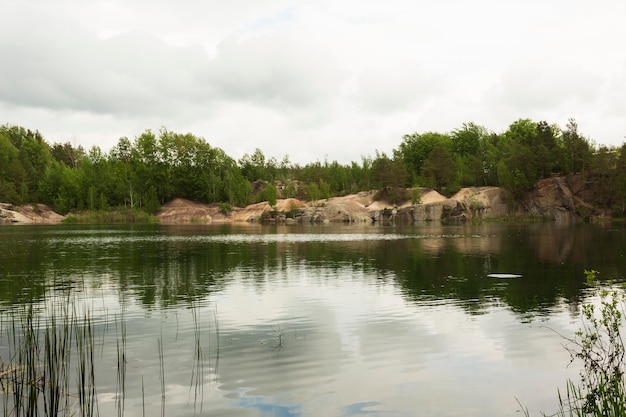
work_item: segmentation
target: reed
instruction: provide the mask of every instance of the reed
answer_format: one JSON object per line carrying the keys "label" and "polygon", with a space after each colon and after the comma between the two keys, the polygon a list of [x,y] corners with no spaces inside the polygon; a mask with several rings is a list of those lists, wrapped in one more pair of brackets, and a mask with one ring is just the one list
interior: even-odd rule
{"label": "reed", "polygon": [[[44,411],[46,416],[58,416],[61,412],[63,404],[67,410],[68,405],[68,398],[65,394],[69,392],[69,381],[67,368],[70,364],[69,354],[72,337],[70,323],[71,318],[68,314],[67,307],[60,307],[62,310],[58,313],[54,311],[51,315],[49,325],[45,326],[43,355],[44,357],[43,382],[42,386],[43,392]],[[32,358],[34,363],[36,358]]]}
{"label": "reed", "polygon": [[157,224],[160,222],[159,218],[140,209],[130,209],[109,210],[109,211],[102,210],[82,212],[67,216],[63,221],[64,223],[73,224]]}
{"label": "reed", "polygon": [[203,396],[204,391],[202,385],[204,378],[204,355],[201,342],[201,335],[199,321],[197,313],[197,309],[192,307],[191,311],[193,320],[195,341],[194,346],[194,360],[191,377],[190,386],[190,391],[193,386],[194,404],[194,416],[196,413],[196,409],[199,399],[200,401],[200,412],[202,412]]}
{"label": "reed", "polygon": [[118,416],[120,417],[124,416],[125,396],[126,370],[127,359],[126,361],[126,327],[124,319],[124,312],[122,309],[121,319],[119,320],[118,335],[116,339],[117,355],[117,372],[116,405]]}
{"label": "reed", "polygon": [[[50,416],[69,416],[92,417],[99,415],[97,370],[117,368],[114,392],[115,410],[107,410],[108,414],[124,415],[129,381],[127,369],[128,363],[126,318],[123,311],[113,320],[114,325],[110,326],[107,319],[96,328],[93,317],[89,309],[76,302],[61,297],[52,301],[48,300],[40,307],[30,306],[10,312],[0,312],[0,413],[5,416],[19,417]],[[205,385],[206,360],[213,356],[212,349],[206,350],[204,332],[198,307],[192,307],[193,330],[193,351],[190,388],[190,401],[193,396],[194,415],[202,415]],[[157,340],[158,366],[161,400],[161,416],[166,415],[166,346],[162,330]],[[142,415],[146,416],[146,388],[143,373],[132,380],[141,386]],[[215,326],[216,346],[214,370],[216,375],[219,362],[219,323],[216,308],[214,319]],[[108,333],[106,345],[111,346],[109,353],[104,352],[105,337],[101,332]],[[114,339],[113,346],[109,337],[112,332]]]}
{"label": "reed", "polygon": [[159,372],[161,391],[161,416],[164,417],[165,415],[165,402],[166,398],[165,389],[165,382],[164,357],[163,350],[162,335],[157,341],[159,358],[160,374]]}
{"label": "reed", "polygon": [[[93,334],[88,313],[81,322],[77,319],[76,312],[65,304],[51,304],[49,319],[45,323],[35,312],[31,305],[17,317],[10,316],[11,323],[2,333],[7,340],[8,363],[2,362],[2,371],[0,375],[0,398],[5,416],[63,416],[70,415],[93,416],[96,410],[95,375],[93,364]],[[71,369],[76,364],[77,375],[75,391],[70,388]]]}
{"label": "reed", "polygon": [[216,340],[216,357],[214,369],[215,378],[215,382],[217,382],[217,377],[219,370],[220,347],[220,332],[218,316],[217,311],[217,305],[215,306],[214,317],[215,326]]}
{"label": "reed", "polygon": [[91,417],[95,415],[97,410],[95,377],[94,358],[94,337],[92,324],[90,315],[87,311],[82,319],[82,323],[79,322],[75,327],[76,333],[75,345],[77,352],[77,382],[79,405],[79,410],[81,417]]}

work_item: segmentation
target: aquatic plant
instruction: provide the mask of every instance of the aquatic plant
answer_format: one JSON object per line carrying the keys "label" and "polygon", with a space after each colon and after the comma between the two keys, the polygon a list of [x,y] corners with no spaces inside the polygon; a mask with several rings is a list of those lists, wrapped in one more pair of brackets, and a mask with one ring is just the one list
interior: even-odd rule
{"label": "aquatic plant", "polygon": [[[108,321],[106,317],[96,331],[90,311],[67,297],[49,299],[41,306],[30,305],[24,308],[0,313],[0,413],[5,416],[72,416],[91,417],[99,415],[96,370],[104,365],[105,369],[116,369],[115,385],[110,393],[115,400],[115,410],[108,411],[123,417],[129,384],[126,318],[124,309],[114,319],[112,355],[103,355]],[[190,387],[190,402],[193,401],[194,415],[202,412],[205,376],[207,361],[204,343],[204,333],[196,306],[192,306],[194,345]],[[165,417],[166,393],[166,345],[162,334],[157,338],[159,385],[161,400],[161,415]],[[219,359],[219,324],[215,307],[215,333],[217,340],[214,369],[216,376]],[[143,374],[136,378],[141,380],[142,415],[146,415],[146,392]]]}
{"label": "aquatic plant", "polygon": [[582,308],[583,325],[572,338],[568,338],[566,348],[570,354],[572,362],[577,360],[582,362],[581,379],[578,385],[569,380],[565,397],[559,394],[562,415],[626,416],[626,384],[624,373],[626,367],[624,342],[621,335],[621,328],[623,324],[625,294],[620,288],[600,287],[597,283],[597,270],[585,271],[587,283],[593,290],[593,294],[600,299],[599,312],[593,303],[584,304]]}
{"label": "aquatic plant", "polygon": [[[2,362],[2,370],[0,374],[0,397],[5,415],[26,416],[43,415],[47,416],[74,415],[77,405],[81,416],[90,416],[94,414],[95,393],[93,361],[93,336],[90,319],[88,314],[79,323],[74,311],[65,305],[56,306],[52,304],[52,313],[46,322],[36,315],[31,304],[21,316],[21,321],[11,320],[11,324],[2,332],[6,337],[8,348],[8,363]],[[70,368],[74,361],[77,365],[77,386],[74,394],[70,392]],[[77,396],[78,405],[74,401]]]}
{"label": "aquatic plant", "polygon": [[[562,336],[566,341],[565,347],[571,357],[570,364],[577,361],[582,362],[579,381],[567,380],[565,393],[558,391],[559,409],[555,415],[565,417],[581,417],[585,416],[612,417],[626,416],[625,346],[621,333],[624,317],[626,296],[622,288],[612,286],[610,282],[605,286],[597,285],[597,270],[585,270],[586,283],[591,289],[591,295],[597,297],[599,305],[589,302],[582,306],[582,326],[573,337]],[[523,413],[529,417],[528,409],[522,406]]]}

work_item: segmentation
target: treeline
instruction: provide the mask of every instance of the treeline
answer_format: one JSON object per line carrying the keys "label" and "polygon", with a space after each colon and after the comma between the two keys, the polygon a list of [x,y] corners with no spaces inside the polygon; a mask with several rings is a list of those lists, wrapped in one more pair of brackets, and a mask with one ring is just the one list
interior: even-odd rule
{"label": "treeline", "polygon": [[163,129],[156,133],[147,130],[132,140],[123,136],[107,154],[96,145],[88,150],[68,142],[49,145],[39,132],[12,125],[0,126],[0,201],[18,204],[40,202],[50,205],[60,212],[131,207],[155,213],[163,203],[177,197],[208,203],[217,202],[239,206],[275,197],[278,185],[282,196],[311,200],[375,189],[382,190],[381,195],[392,200],[407,198],[403,191],[408,187],[427,186],[449,195],[464,186],[500,186],[509,190],[514,198],[522,198],[539,179],[580,172],[589,191],[585,196],[593,205],[610,210],[616,215],[623,215],[626,202],[626,143],[619,148],[598,147],[588,138],[581,134],[575,121],[571,119],[563,129],[554,124],[521,119],[512,123],[505,132],[495,133],[473,123],[467,123],[449,133],[430,132],[407,134],[390,156],[380,152],[349,164],[316,161],[303,165],[291,163],[286,155],[282,160],[267,158],[260,148],[236,161],[219,148],[213,147],[202,138],[189,134],[176,133]]}

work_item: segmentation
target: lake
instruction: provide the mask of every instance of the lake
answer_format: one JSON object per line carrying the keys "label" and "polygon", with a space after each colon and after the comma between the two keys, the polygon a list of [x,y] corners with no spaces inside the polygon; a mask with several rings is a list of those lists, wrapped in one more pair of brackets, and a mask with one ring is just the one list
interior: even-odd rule
{"label": "lake", "polygon": [[[6,365],[19,344],[11,341],[12,333],[22,328],[30,307],[37,332],[52,327],[51,317],[64,311],[90,320],[97,408],[100,415],[229,416],[520,416],[518,399],[534,415],[557,411],[557,388],[564,389],[567,378],[577,378],[579,368],[571,364],[561,336],[572,336],[580,326],[580,305],[588,299],[583,270],[597,269],[602,279],[623,280],[625,273],[626,233],[623,225],[490,224],[444,226],[430,223],[412,227],[327,225],[319,226],[206,225],[162,226],[0,226],[0,357]],[[67,356],[69,392],[77,391],[76,358]],[[5,413],[11,402],[9,388],[0,393]],[[514,278],[488,277],[493,273],[520,275]],[[76,401],[68,400],[65,407],[75,410]]]}

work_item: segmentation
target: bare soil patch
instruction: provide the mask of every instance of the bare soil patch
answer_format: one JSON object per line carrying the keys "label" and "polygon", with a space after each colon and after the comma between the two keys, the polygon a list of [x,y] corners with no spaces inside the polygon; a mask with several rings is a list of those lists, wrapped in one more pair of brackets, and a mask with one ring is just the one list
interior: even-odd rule
{"label": "bare soil patch", "polygon": [[65,217],[55,212],[49,207],[43,204],[34,204],[17,206],[6,203],[0,203],[0,223],[15,223],[38,224],[56,224],[61,222]]}

